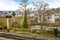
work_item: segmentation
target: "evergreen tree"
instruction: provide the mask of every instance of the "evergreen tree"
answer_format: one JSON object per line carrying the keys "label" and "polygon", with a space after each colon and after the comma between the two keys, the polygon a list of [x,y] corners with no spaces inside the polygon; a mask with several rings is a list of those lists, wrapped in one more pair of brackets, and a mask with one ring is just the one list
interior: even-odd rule
{"label": "evergreen tree", "polygon": [[25,9],[24,17],[23,24],[23,28],[28,28],[28,24],[27,17],[27,11]]}
{"label": "evergreen tree", "polygon": [[23,22],[23,28],[28,28],[28,24],[27,17],[27,12],[26,8],[27,6],[28,0],[20,0],[22,1],[22,5],[24,8],[23,12],[24,11],[23,17],[24,15]]}

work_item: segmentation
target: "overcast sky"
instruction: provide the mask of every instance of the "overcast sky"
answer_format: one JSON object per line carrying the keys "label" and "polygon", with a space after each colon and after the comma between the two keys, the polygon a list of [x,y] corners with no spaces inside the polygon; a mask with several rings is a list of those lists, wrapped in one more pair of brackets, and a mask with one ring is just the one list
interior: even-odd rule
{"label": "overcast sky", "polygon": [[[14,10],[18,9],[19,4],[21,0],[0,0],[0,10]],[[60,7],[60,1],[58,0],[30,0],[27,2],[29,2],[31,7],[32,7],[31,4],[32,2],[41,1],[45,1],[43,2],[48,3],[50,8],[55,8]],[[29,6],[28,5],[28,7],[29,7]]]}

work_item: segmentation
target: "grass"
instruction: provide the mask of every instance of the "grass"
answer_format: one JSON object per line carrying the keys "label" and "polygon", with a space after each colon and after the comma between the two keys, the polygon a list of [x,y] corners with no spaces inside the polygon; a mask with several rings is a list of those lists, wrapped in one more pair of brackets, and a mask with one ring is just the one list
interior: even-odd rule
{"label": "grass", "polygon": [[[11,28],[10,32],[15,33],[25,33],[30,35],[34,35],[45,36],[54,36],[53,32],[51,35],[49,32],[44,31],[44,34],[43,32],[39,34],[35,32],[34,33],[30,31],[32,30],[30,28],[28,29],[20,28],[21,26],[22,28],[22,23],[23,19],[19,17],[12,17],[12,19],[11,17],[9,21],[10,23],[10,27],[12,27],[12,24],[14,21],[17,22],[18,26],[19,24],[19,28],[15,28],[16,27]],[[6,27],[6,18],[2,17],[1,19],[0,17],[0,26],[5,27]],[[3,32],[7,30],[3,29],[2,32],[3,30]],[[31,18],[28,19],[31,20],[33,18],[29,19]],[[60,35],[59,33],[58,35]],[[1,31],[1,30],[0,29],[0,31]],[[40,32],[41,32],[41,31],[40,30]]]}
{"label": "grass", "polygon": [[46,31],[43,33],[38,34],[37,32],[34,33],[30,30],[32,29],[28,29],[20,28],[13,28],[11,29],[12,33],[19,33],[32,35],[35,36],[33,35],[45,36],[51,36],[51,37],[55,35],[53,34],[47,33]]}
{"label": "grass", "polygon": [[[22,28],[12,28],[11,30],[10,28],[10,33],[14,33],[21,34],[25,34],[30,35],[35,37],[36,36],[42,37],[40,36],[49,37],[54,37],[54,33],[50,33],[46,31],[43,32],[39,31],[42,33],[38,34],[37,32],[32,32],[30,28],[26,29]],[[8,30],[3,29],[5,30],[2,29],[2,32],[6,32]],[[60,34],[57,35],[60,36]],[[0,29],[0,31],[1,31],[1,30]]]}

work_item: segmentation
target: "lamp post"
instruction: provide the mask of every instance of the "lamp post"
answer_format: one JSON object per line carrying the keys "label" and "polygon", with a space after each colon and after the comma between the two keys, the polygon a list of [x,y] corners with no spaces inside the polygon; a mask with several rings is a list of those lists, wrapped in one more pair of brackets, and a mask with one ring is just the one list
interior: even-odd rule
{"label": "lamp post", "polygon": [[5,15],[7,19],[7,32],[9,32],[9,18],[11,18],[11,14],[10,16],[8,13],[4,13],[7,15]]}

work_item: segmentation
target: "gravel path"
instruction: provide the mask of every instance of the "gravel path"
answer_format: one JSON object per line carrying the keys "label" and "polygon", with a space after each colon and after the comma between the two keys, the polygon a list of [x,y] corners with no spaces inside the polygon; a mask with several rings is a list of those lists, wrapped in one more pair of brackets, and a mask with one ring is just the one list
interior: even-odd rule
{"label": "gravel path", "polygon": [[0,40],[14,40],[16,39],[11,39],[0,37]]}
{"label": "gravel path", "polygon": [[[30,40],[32,40],[30,38],[35,38],[33,39],[35,40],[40,39],[51,40],[60,40],[60,38],[58,37],[44,37],[40,36],[40,38],[38,35],[34,36],[29,35],[25,34],[19,34],[7,33],[0,33],[0,40],[18,40],[16,39],[21,40],[19,39],[23,40],[24,39],[25,40],[29,40],[30,39]],[[26,38],[29,38],[28,39]]]}

